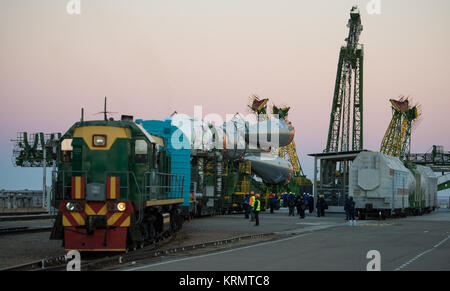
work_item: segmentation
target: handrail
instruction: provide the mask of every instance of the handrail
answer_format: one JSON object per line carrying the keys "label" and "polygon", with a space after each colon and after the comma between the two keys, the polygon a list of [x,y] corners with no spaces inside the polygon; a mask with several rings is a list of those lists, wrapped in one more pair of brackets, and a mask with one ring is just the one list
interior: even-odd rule
{"label": "handrail", "polygon": [[[143,182],[143,191],[145,195],[148,200],[153,200],[160,199],[162,192],[167,193],[168,196],[172,196],[174,198],[182,198],[183,194],[184,175],[178,174],[174,174],[155,172],[145,172]],[[160,195],[153,198],[151,194]]]}
{"label": "handrail", "polygon": [[[69,185],[71,186],[66,186],[65,183],[65,174],[67,173],[71,173],[71,177],[75,176],[72,174],[75,173],[79,173],[83,174],[80,176],[85,177],[84,183],[86,187],[87,182],[87,171],[72,171],[62,170],[58,170],[56,171],[52,171],[52,175],[57,172],[59,177],[59,173],[62,173],[62,200],[65,200],[65,189],[68,188],[72,188],[72,184]],[[56,187],[54,187],[53,188],[56,192]],[[54,181],[57,183],[57,180]]]}
{"label": "handrail", "polygon": [[[128,171],[105,171],[105,186],[106,184],[107,178],[113,175],[126,175],[126,186],[119,185],[119,189],[126,189],[126,197],[128,202],[130,198],[130,176],[131,176],[138,192],[138,201],[139,215],[136,222],[141,222],[143,218],[144,199],[152,200],[152,194],[153,191],[157,196],[154,200],[168,198],[183,198],[184,175],[180,174],[174,174],[155,172],[145,172],[143,175],[142,190],[137,181],[135,173]],[[76,173],[81,173],[81,176],[85,177],[84,184],[87,185],[87,171],[72,171],[61,170],[57,171],[52,171],[58,173],[58,177],[62,173],[62,199],[65,200],[65,189],[73,187],[71,184],[66,186],[66,174],[70,174],[71,178]],[[158,180],[153,183],[151,175],[154,175],[153,180]]]}

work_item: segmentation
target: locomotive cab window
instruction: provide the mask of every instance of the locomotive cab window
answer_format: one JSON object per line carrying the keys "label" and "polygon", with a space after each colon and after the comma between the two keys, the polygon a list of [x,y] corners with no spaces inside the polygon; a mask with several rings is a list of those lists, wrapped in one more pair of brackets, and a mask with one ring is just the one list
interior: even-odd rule
{"label": "locomotive cab window", "polygon": [[70,163],[72,159],[72,153],[73,149],[72,144],[72,139],[64,139],[61,143],[61,161],[66,163]]}
{"label": "locomotive cab window", "polygon": [[106,139],[107,139],[106,135],[93,135],[92,142],[93,146],[96,147],[106,147]]}
{"label": "locomotive cab window", "polygon": [[146,163],[148,160],[148,146],[146,141],[144,140],[136,140],[135,145],[135,162],[140,163]]}

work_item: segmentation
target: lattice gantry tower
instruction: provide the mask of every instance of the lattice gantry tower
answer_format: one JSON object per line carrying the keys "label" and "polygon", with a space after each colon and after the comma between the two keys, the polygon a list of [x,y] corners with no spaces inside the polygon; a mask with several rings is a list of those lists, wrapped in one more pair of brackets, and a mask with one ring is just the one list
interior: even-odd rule
{"label": "lattice gantry tower", "polygon": [[350,18],[347,26],[349,29],[349,34],[346,40],[346,45],[341,47],[339,57],[330,122],[326,148],[323,152],[334,152],[355,150],[359,150],[363,149],[363,60],[364,54],[363,45],[359,45],[359,37],[363,29],[359,10],[355,5],[350,12]]}
{"label": "lattice gantry tower", "polygon": [[411,138],[413,123],[416,122],[421,114],[420,105],[411,106],[409,98],[402,97],[398,100],[390,99],[392,107],[392,118],[381,143],[380,152],[393,156],[398,157],[403,160],[410,154]]}

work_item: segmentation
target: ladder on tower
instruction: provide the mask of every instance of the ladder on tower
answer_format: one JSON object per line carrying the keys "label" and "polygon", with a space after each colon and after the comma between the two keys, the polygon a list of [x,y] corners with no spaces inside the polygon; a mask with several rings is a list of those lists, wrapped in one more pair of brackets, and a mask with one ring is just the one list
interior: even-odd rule
{"label": "ladder on tower", "polygon": [[286,146],[280,148],[279,152],[279,156],[284,159],[289,161],[293,167],[295,175],[296,176],[304,176],[304,174],[300,164],[296,148],[296,145],[294,139],[291,143]]}

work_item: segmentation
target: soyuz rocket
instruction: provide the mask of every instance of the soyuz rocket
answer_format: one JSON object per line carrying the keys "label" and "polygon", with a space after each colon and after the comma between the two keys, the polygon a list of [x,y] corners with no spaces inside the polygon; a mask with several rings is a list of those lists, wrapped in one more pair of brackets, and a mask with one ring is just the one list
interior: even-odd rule
{"label": "soyuz rocket", "polygon": [[261,178],[265,183],[270,184],[289,183],[294,174],[292,165],[288,161],[272,153],[278,149],[291,143],[294,137],[295,131],[291,123],[287,121],[275,118],[253,122],[236,117],[229,121],[217,126],[184,114],[176,114],[171,117],[172,125],[178,127],[181,132],[187,137],[191,150],[201,150],[206,152],[213,151],[220,151],[224,158],[230,160],[241,159],[245,161],[251,161],[252,172]]}

